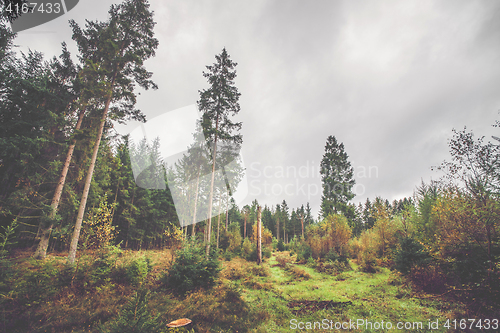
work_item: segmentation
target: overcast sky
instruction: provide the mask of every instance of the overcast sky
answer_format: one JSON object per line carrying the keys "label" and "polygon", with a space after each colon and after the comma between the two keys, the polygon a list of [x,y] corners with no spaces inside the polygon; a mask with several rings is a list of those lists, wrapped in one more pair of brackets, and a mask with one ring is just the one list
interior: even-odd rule
{"label": "overcast sky", "polygon": [[[500,100],[500,1],[291,1],[249,1],[152,0],[156,22],[155,33],[160,43],[156,57],[146,63],[160,89],[141,93],[137,105],[150,119],[170,111],[196,103],[200,90],[209,87],[201,74],[225,46],[233,61],[238,62],[236,84],[241,94],[239,121],[243,122],[243,156],[247,174],[248,194],[241,204],[249,203],[256,197],[261,204],[274,205],[286,199],[289,207],[294,208],[309,201],[317,217],[321,198],[321,183],[318,168],[328,135],[333,135],[342,143],[355,170],[357,202],[378,196],[391,200],[409,196],[420,182],[439,178],[441,174],[429,168],[449,158],[448,144],[453,128],[462,129],[465,125],[477,135],[500,135],[499,130],[491,126],[499,116]],[[16,43],[23,52],[30,48],[44,53],[47,58],[60,54],[60,43],[66,40],[71,50],[76,51],[68,23],[71,18],[84,25],[85,20],[106,20],[109,6],[118,1],[98,0],[83,0],[70,12],[48,23],[19,33]],[[130,131],[136,124],[127,129],[120,127],[120,132]]]}

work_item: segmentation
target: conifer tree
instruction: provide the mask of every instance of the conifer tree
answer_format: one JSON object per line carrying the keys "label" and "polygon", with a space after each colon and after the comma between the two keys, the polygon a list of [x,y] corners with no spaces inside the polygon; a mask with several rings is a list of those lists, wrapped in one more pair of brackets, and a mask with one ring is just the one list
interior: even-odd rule
{"label": "conifer tree", "polygon": [[331,213],[344,212],[347,210],[347,204],[354,196],[352,189],[355,183],[353,176],[354,171],[348,159],[348,156],[345,152],[343,143],[339,144],[334,136],[329,136],[326,143],[325,150],[321,163],[320,175],[322,175],[323,191],[321,209],[322,216],[325,218]]}
{"label": "conifer tree", "polygon": [[237,64],[231,60],[225,48],[224,47],[221,54],[216,56],[216,63],[207,67],[208,71],[203,73],[203,75],[211,86],[207,89],[200,91],[200,99],[198,102],[198,108],[203,114],[203,131],[212,153],[212,168],[211,181],[208,205],[208,218],[207,233],[206,256],[210,251],[212,211],[216,166],[217,151],[221,144],[232,145],[239,148],[242,142],[242,135],[237,133],[241,128],[241,123],[232,121],[230,117],[236,115],[240,110],[239,100],[240,94],[234,83],[236,72],[235,68]]}
{"label": "conifer tree", "polygon": [[[86,59],[88,71],[86,75],[98,78],[99,91],[104,110],[102,114],[87,175],[68,255],[68,261],[71,265],[75,260],[79,236],[82,223],[98,150],[110,109],[112,119],[120,120],[131,115],[141,119],[141,112],[134,109],[136,98],[134,91],[134,82],[145,89],[157,87],[150,79],[152,73],[146,71],[143,65],[145,60],[155,55],[158,42],[153,36],[153,29],[155,24],[152,13],[146,0],[128,0],[118,5],[113,5],[109,11],[110,18],[106,23],[87,21],[86,29],[82,30],[76,23],[72,21],[73,37],[77,42],[80,49],[92,53]],[[93,48],[89,49],[89,42]]]}

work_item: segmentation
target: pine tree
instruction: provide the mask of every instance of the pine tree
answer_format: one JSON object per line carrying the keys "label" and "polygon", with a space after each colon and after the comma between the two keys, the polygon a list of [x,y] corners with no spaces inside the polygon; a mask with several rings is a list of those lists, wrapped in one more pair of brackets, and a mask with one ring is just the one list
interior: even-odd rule
{"label": "pine tree", "polygon": [[[73,135],[72,141],[67,151],[65,159],[50,206],[50,210],[47,221],[41,221],[39,226],[40,240],[34,255],[35,259],[44,259],[46,254],[49,243],[49,239],[53,228],[58,219],[57,214],[68,172],[76,144],[76,139]],[[53,70],[54,75],[58,76],[58,80],[69,85],[66,94],[70,94],[66,102],[70,107],[70,103],[74,102],[80,89],[77,79],[77,74],[81,69],[74,64],[65,43],[62,43],[63,51],[60,57],[61,61],[54,58],[51,66]],[[75,126],[74,134],[78,133],[81,127],[86,109],[84,105],[80,105],[78,115],[78,119]]]}
{"label": "pine tree", "polygon": [[289,234],[289,209],[287,204],[285,200],[283,200],[281,204],[281,212],[280,216],[281,218],[280,220],[282,224],[283,233],[283,241],[285,244],[288,243],[288,239],[287,234]]}
{"label": "pine tree", "polygon": [[[99,92],[104,108],[101,118],[88,171],[72,238],[68,258],[70,264],[74,263],[80,231],[99,147],[110,108],[112,109],[111,118],[120,120],[130,115],[141,118],[140,111],[134,109],[136,98],[134,91],[134,82],[145,89],[157,87],[150,79],[152,73],[146,71],[143,65],[145,60],[155,55],[158,42],[153,36],[153,28],[155,24],[152,13],[146,0],[128,0],[121,4],[112,6],[109,12],[110,17],[108,21],[104,23],[87,21],[86,29],[82,30],[76,23],[72,21],[73,37],[77,42],[80,50],[89,51],[88,43],[93,46],[92,55],[86,58],[88,71],[86,75],[98,78],[97,82],[100,86]],[[112,101],[115,107],[111,106]]]}
{"label": "pine tree", "polygon": [[320,172],[322,176],[323,190],[321,209],[321,214],[325,219],[330,213],[345,212],[347,209],[347,204],[354,196],[352,189],[355,183],[353,176],[354,171],[348,159],[348,155],[345,153],[343,143],[339,144],[334,136],[328,136],[325,148],[325,153],[322,159]]}
{"label": "pine tree", "polygon": [[212,210],[215,178],[217,149],[223,144],[230,144],[238,148],[242,142],[242,135],[237,133],[241,128],[241,123],[232,121],[230,117],[236,115],[240,110],[239,100],[240,94],[234,84],[234,80],[236,76],[236,70],[234,69],[237,64],[231,60],[225,48],[224,47],[221,54],[216,56],[216,62],[211,66],[207,66],[208,71],[203,73],[203,75],[211,86],[207,89],[200,91],[200,99],[198,102],[198,108],[203,114],[203,131],[212,153],[212,168],[211,181],[208,205],[208,229],[206,249],[206,256],[210,251]]}

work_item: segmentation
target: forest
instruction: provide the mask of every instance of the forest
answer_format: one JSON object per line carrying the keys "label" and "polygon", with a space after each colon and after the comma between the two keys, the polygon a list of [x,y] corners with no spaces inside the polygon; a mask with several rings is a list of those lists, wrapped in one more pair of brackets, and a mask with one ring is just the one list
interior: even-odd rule
{"label": "forest", "polygon": [[85,26],[69,21],[78,54],[71,54],[64,42],[59,57],[48,59],[38,52],[15,53],[15,35],[8,24],[16,17],[1,17],[0,36],[0,331],[5,332],[284,332],[299,330],[376,332],[396,329],[408,332],[435,331],[498,331],[500,322],[500,142],[491,142],[466,130],[453,130],[449,144],[450,157],[435,168],[441,176],[438,180],[416,184],[413,196],[391,201],[379,196],[354,205],[354,171],[343,143],[332,134],[326,140],[319,170],[323,187],[320,215],[314,218],[309,201],[291,208],[285,200],[262,206],[256,199],[240,208],[232,196],[246,171],[239,156],[244,140],[240,130],[246,125],[234,119],[240,111],[240,94],[235,84],[236,64],[224,47],[202,74],[208,84],[200,89],[197,107],[201,114],[192,143],[174,163],[162,158],[160,139],[136,141],[115,131],[112,124],[133,121],[146,122],[145,114],[136,108],[138,89],[157,89],[144,61],[154,56],[160,42],[154,37],[154,17],[147,0],[126,0],[109,8],[107,21],[86,21]]}

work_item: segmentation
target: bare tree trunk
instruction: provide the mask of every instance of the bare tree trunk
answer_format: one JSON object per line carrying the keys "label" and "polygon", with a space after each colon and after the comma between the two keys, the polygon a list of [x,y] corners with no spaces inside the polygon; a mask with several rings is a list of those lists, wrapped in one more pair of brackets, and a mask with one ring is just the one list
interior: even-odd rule
{"label": "bare tree trunk", "polygon": [[120,179],[119,178],[116,191],[113,205],[111,216],[111,221],[113,221],[116,205],[117,199],[117,198],[119,190]]}
{"label": "bare tree trunk", "polygon": [[248,215],[249,214],[245,213],[244,220],[244,238],[246,238],[247,228],[247,219]]}
{"label": "bare tree trunk", "polygon": [[279,232],[279,216],[277,219],[277,239],[279,242],[280,237]]}
{"label": "bare tree trunk", "polygon": [[222,192],[219,198],[219,206],[218,217],[217,234],[217,249],[219,248],[219,244],[220,230],[220,216],[221,210]]}
{"label": "bare tree trunk", "polygon": [[[51,204],[51,211],[49,217],[50,221],[54,219],[57,213],[58,207],[62,194],[65,182],[69,168],[76,143],[76,139],[73,139],[71,145],[69,146],[65,161]],[[54,224],[51,222],[49,226],[45,229],[40,223],[41,233],[42,231],[41,238],[36,251],[33,258],[40,259],[44,259],[46,256],[48,246],[51,232],[53,228]],[[81,126],[85,112],[86,108],[84,107],[80,110],[79,117],[77,123],[75,127],[75,132],[79,130]]]}
{"label": "bare tree trunk", "polygon": [[284,232],[283,240],[285,244],[287,243],[286,240],[286,232],[285,227],[286,219],[284,219],[283,224],[283,234]]}
{"label": "bare tree trunk", "polygon": [[[71,241],[68,259],[68,264],[74,264],[76,256],[77,247],[82,223],[91,182],[99,148],[105,124],[109,107],[111,101],[112,95],[110,94],[107,99],[103,113],[95,144],[91,161],[89,167],[82,196],[80,205],[74,230]],[[115,73],[111,82],[111,87],[114,87],[115,79],[117,74]]]}
{"label": "bare tree trunk", "polygon": [[227,193],[226,208],[226,230],[228,230],[228,220],[229,204],[229,189],[227,189]]}
{"label": "bare tree trunk", "polygon": [[305,216],[301,215],[301,219],[302,235],[302,239],[304,239],[304,217]]}
{"label": "bare tree trunk", "polygon": [[194,237],[195,235],[195,229],[197,210],[197,203],[199,188],[199,179],[201,171],[201,167],[199,167],[197,178],[195,194],[194,209],[192,224],[193,225],[192,229],[192,233],[191,236]]}
{"label": "bare tree trunk", "polygon": [[257,208],[257,264],[259,264],[259,266],[262,262],[262,242],[261,223],[261,208],[259,205]]}
{"label": "bare tree trunk", "polygon": [[213,157],[212,161],[213,163],[212,168],[211,183],[209,199],[208,216],[208,235],[206,245],[206,256],[208,257],[210,251],[211,229],[212,204],[213,202],[213,193],[215,178],[215,166],[216,158],[217,138],[218,125],[219,121],[219,117],[217,115],[216,124],[215,135],[213,151]]}

